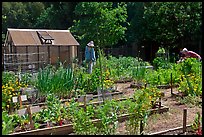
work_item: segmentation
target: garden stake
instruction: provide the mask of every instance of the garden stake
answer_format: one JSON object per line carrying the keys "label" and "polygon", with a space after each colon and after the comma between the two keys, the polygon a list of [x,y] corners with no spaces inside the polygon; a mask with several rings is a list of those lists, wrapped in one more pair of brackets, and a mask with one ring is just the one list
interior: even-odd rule
{"label": "garden stake", "polygon": [[22,101],[21,96],[22,95],[18,94],[18,99],[20,106],[20,110],[22,107]]}
{"label": "garden stake", "polygon": [[143,121],[141,119],[140,124],[140,135],[143,135]]}
{"label": "garden stake", "polygon": [[159,97],[159,110],[161,107],[161,97]]}
{"label": "garden stake", "polygon": [[171,95],[173,95],[172,82],[172,72],[171,75]]}
{"label": "garden stake", "polygon": [[187,132],[186,131],[186,127],[187,115],[187,109],[184,109],[183,112],[183,133]]}
{"label": "garden stake", "polygon": [[32,115],[30,107],[30,105],[27,106],[27,111],[29,116],[30,124],[31,129],[34,129],[33,120],[32,119]]}

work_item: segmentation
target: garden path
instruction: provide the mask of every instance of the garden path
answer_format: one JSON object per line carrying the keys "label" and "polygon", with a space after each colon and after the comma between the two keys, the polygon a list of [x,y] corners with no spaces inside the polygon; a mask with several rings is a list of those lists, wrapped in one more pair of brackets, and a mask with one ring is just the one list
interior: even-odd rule
{"label": "garden path", "polygon": [[[193,123],[196,113],[196,112],[200,112],[201,116],[202,114],[202,107],[194,106],[192,107],[188,105],[180,105],[176,99],[174,98],[176,97],[171,97],[171,90],[169,89],[162,89],[162,93],[163,91],[165,96],[162,99],[162,105],[169,107],[169,111],[165,113],[152,115],[148,118],[148,121],[146,127],[144,128],[145,134],[148,133],[152,133],[178,127],[182,126],[183,120],[183,109],[186,108],[187,110],[187,125]],[[128,82],[126,83],[117,83],[116,85],[118,90],[124,92],[124,96],[126,97],[130,97],[133,95],[134,91],[134,89],[133,88],[129,88],[131,83],[132,82]],[[125,129],[125,122],[121,122],[123,123],[120,123],[118,128],[117,130],[117,134],[121,135],[122,134],[127,134],[126,130]],[[173,88],[173,93],[177,92],[177,88]]]}

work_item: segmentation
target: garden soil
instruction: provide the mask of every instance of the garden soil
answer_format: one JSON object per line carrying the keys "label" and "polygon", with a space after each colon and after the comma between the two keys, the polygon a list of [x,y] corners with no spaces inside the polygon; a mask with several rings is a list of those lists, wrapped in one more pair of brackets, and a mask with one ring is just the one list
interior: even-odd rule
{"label": "garden soil", "polygon": [[[162,99],[162,105],[167,106],[169,109],[169,111],[162,114],[157,114],[151,115],[148,119],[147,123],[144,129],[144,134],[148,134],[162,131],[178,127],[182,127],[183,123],[183,109],[187,109],[187,125],[189,125],[193,123],[195,117],[197,112],[200,112],[201,116],[202,114],[202,107],[195,106],[183,105],[179,104],[175,97],[172,97],[171,94],[171,89],[162,89],[160,90],[164,93],[164,97]],[[117,83],[116,86],[117,86],[117,90],[121,91],[124,93],[124,97],[130,97],[134,94],[135,90],[134,88],[130,88],[131,81],[127,83]],[[128,134],[126,130],[125,122],[121,122],[123,123],[120,123],[117,129],[117,134],[120,135],[126,135]],[[173,88],[173,93],[174,93],[178,92],[176,88]]]}

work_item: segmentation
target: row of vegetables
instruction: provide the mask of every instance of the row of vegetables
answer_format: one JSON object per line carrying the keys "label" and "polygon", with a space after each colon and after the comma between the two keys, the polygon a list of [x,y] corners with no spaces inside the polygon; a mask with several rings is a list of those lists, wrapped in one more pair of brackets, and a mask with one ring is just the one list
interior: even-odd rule
{"label": "row of vegetables", "polygon": [[[74,129],[77,134],[113,134],[115,131],[117,122],[116,118],[118,114],[129,113],[133,113],[136,115],[142,115],[142,118],[147,118],[146,111],[147,110],[152,107],[150,102],[154,101],[160,97],[160,93],[156,87],[158,85],[171,84],[171,73],[172,75],[172,84],[174,85],[179,84],[178,90],[186,95],[195,96],[202,96],[202,63],[194,59],[188,59],[183,62],[178,64],[172,63],[167,64],[170,67],[157,66],[157,69],[147,69],[145,66],[151,65],[147,62],[141,61],[141,59],[130,57],[120,57],[118,58],[110,56],[108,57],[102,56],[102,76],[101,74],[98,59],[92,73],[87,75],[85,65],[84,67],[76,65],[75,68],[65,67],[61,62],[58,67],[49,65],[43,69],[41,69],[34,75],[27,73],[21,74],[20,78],[12,72],[2,72],[2,108],[3,132],[8,133],[13,132],[17,129],[26,130],[26,125],[29,123],[27,115],[20,117],[15,114],[11,115],[7,114],[14,109],[19,109],[18,103],[12,103],[12,97],[20,94],[18,91],[28,87],[32,86],[38,90],[38,97],[45,96],[46,98],[48,108],[44,109],[39,113],[33,114],[33,119],[35,122],[35,128],[39,128],[44,123],[50,122],[55,125],[64,122],[70,122],[74,124]],[[120,102],[120,103],[112,101],[108,102],[97,108],[93,106],[87,106],[86,111],[77,107],[77,102],[68,102],[66,107],[62,107],[58,99],[67,97],[69,98],[88,93],[97,93],[97,89],[103,84],[104,90],[107,90],[114,86],[114,81],[123,79],[130,79],[139,83],[148,83],[149,87],[141,89],[141,91],[137,91],[134,96],[137,102],[130,103],[132,102],[129,100]],[[126,126],[129,130],[138,128],[138,122],[142,119],[136,118],[135,119],[128,121],[130,123]],[[94,118],[98,118],[102,119],[103,123],[100,128],[93,125],[94,124],[89,121]],[[104,107],[109,104],[114,104],[115,106]],[[133,130],[129,132],[135,132],[138,130]],[[110,120],[107,115],[112,117]],[[85,126],[89,125],[89,129]],[[113,110],[109,110],[110,107]],[[109,127],[111,124],[112,128]],[[50,96],[46,95],[50,94]]]}
{"label": "row of vegetables", "polygon": [[15,91],[18,91],[29,86],[32,86],[38,90],[38,97],[45,96],[49,93],[53,93],[61,98],[70,98],[74,96],[83,95],[87,93],[92,93],[97,94],[97,89],[103,84],[104,90],[107,90],[114,86],[114,81],[122,79],[130,79],[136,82],[141,83],[147,83],[150,85],[170,85],[171,81],[171,73],[172,75],[172,85],[179,85],[178,89],[186,95],[191,95],[202,96],[202,64],[195,59],[191,58],[181,63],[177,64],[173,63],[169,63],[170,68],[164,68],[160,67],[155,70],[145,68],[145,66],[151,65],[148,63],[140,60],[136,58],[130,57],[120,57],[118,58],[110,56],[108,58],[104,56],[102,58],[102,76],[99,67],[98,59],[97,61],[92,74],[87,74],[84,67],[78,66],[74,68],[66,67],[61,63],[60,63],[59,67],[49,65],[43,69],[40,69],[37,74],[33,75],[28,73],[21,74],[20,78],[12,72],[2,72],[2,110],[8,110],[12,107],[18,107],[12,103],[12,97],[19,93]]}
{"label": "row of vegetables", "polygon": [[[87,105],[84,110],[84,107],[79,107],[80,103],[73,100],[70,102],[61,103],[59,98],[53,94],[48,94],[46,102],[46,107],[39,112],[33,114],[32,119],[34,123],[34,128],[37,129],[45,127],[49,127],[71,123],[76,134],[104,134],[102,135],[111,134],[115,134],[118,125],[118,121],[117,116],[124,114],[131,114],[130,119],[127,123],[127,130],[130,130],[131,133],[135,132],[139,132],[138,130],[134,131],[131,130],[133,127],[136,128],[138,127],[141,120],[146,121],[150,111],[146,111],[152,108],[155,103],[161,95],[160,90],[154,87],[150,87],[148,88],[143,88],[138,91],[134,93],[133,99],[129,99],[121,101],[111,100],[105,100],[104,104],[96,105]],[[31,130],[29,124],[29,118],[28,114],[21,116],[14,113],[9,115],[6,111],[2,111],[2,128],[3,134],[6,134],[14,132],[24,131]],[[101,122],[96,127],[92,121],[94,119],[101,119]]]}

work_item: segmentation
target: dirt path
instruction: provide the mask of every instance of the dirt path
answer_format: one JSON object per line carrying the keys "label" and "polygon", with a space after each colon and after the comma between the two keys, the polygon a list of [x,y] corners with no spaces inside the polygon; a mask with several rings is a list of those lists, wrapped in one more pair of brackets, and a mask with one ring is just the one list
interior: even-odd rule
{"label": "dirt path", "polygon": [[[164,96],[165,95],[162,99],[162,105],[169,107],[169,111],[165,113],[161,114],[157,114],[151,115],[148,119],[148,121],[146,127],[144,128],[145,134],[148,133],[152,133],[165,130],[182,126],[183,120],[183,109],[186,108],[187,110],[187,125],[193,123],[196,113],[196,112],[200,112],[202,116],[202,108],[196,106],[190,107],[186,105],[179,105],[175,98],[171,96],[171,90],[169,89],[163,89],[160,91],[164,92]],[[124,97],[130,97],[132,96],[134,92],[134,88],[129,88],[131,83],[132,82],[127,82],[129,83],[117,83],[116,85],[118,90],[124,92]],[[125,122],[121,123],[120,123],[118,128],[117,130],[117,134],[127,134],[127,132],[125,129]],[[173,90],[173,92],[177,92],[175,87]]]}

